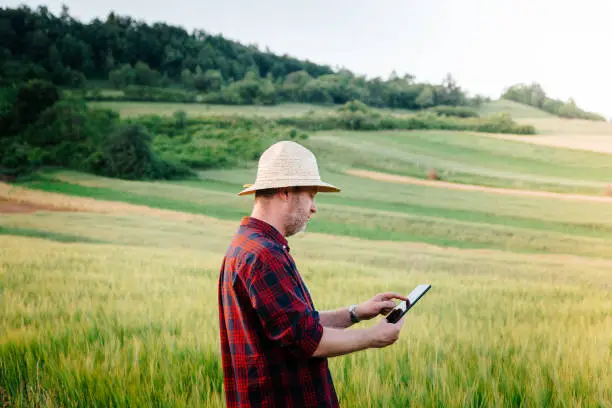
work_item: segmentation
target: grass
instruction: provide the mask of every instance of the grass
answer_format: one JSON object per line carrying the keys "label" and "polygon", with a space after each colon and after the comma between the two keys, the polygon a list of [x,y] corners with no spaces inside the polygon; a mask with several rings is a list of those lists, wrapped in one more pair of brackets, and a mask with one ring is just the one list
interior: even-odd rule
{"label": "grass", "polygon": [[[407,293],[417,283],[430,282],[434,288],[410,315],[400,340],[391,347],[331,359],[331,370],[342,406],[610,406],[610,359],[612,263],[585,259],[462,250],[447,250],[415,244],[376,242],[309,233],[290,240],[291,249],[320,311],[367,299],[379,291],[394,290]],[[1,284],[0,323],[0,384],[14,406],[223,406],[216,305],[216,281],[223,252],[236,226],[236,222],[204,223],[171,221],[145,216],[102,215],[64,212],[9,216],[17,222],[64,230],[108,244],[62,243],[34,238],[0,236]]]}
{"label": "grass", "polygon": [[528,105],[521,104],[512,100],[499,99],[487,103],[483,103],[479,110],[480,115],[483,116],[499,113],[509,113],[514,119],[531,118],[555,118],[555,116],[547,112]]}
{"label": "grass", "polygon": [[[493,194],[381,182],[347,175],[346,169],[361,168],[424,177],[423,172],[435,165],[445,180],[497,186],[601,194],[612,173],[611,156],[544,147],[467,133],[441,132],[326,132],[313,135],[306,143],[317,155],[323,179],[341,187],[342,193],[317,195],[318,211],[305,233],[290,239],[291,252],[319,310],[333,309],[371,298],[374,294],[389,290],[407,293],[419,283],[432,283],[432,290],[409,314],[400,339],[392,346],[330,359],[330,368],[342,406],[353,407],[612,407],[612,313],[612,204]],[[80,210],[0,215],[0,405],[14,407],[107,406],[224,407],[217,309],[217,280],[222,258],[241,217],[250,213],[252,198],[236,197],[243,184],[254,181],[256,169],[252,167],[202,171],[199,180],[172,182],[129,182],[70,172],[45,172],[20,184],[32,191],[0,184],[0,197]],[[269,108],[275,114],[288,106]]]}
{"label": "grass", "polygon": [[[482,105],[478,112],[483,116],[505,112],[509,114],[520,123],[534,125],[540,135],[531,137],[504,135],[505,139],[525,140],[529,142],[552,146],[578,148],[612,153],[612,127],[609,123],[578,120],[561,119],[535,108],[506,100],[496,100]],[[273,106],[238,106],[171,103],[124,102],[89,102],[90,106],[106,108],[118,111],[122,117],[133,117],[148,114],[155,114],[168,117],[178,110],[184,111],[191,116],[224,115],[255,115],[267,117],[299,116],[311,111],[319,113],[332,112],[337,107],[290,103]],[[410,115],[412,111],[397,109],[374,109],[380,112],[399,116]],[[109,90],[104,93],[112,94],[120,91]]]}
{"label": "grass", "polygon": [[90,239],[85,237],[58,232],[51,232],[47,230],[33,229],[29,228],[9,227],[0,226],[0,236],[5,235],[15,236],[34,237],[47,239],[59,242],[94,242],[101,243],[104,241]]}
{"label": "grass", "polygon": [[[177,110],[182,110],[191,115],[213,115],[223,114],[258,115],[270,117],[276,117],[302,115],[310,111],[321,113],[330,112],[339,106],[327,106],[298,103],[284,103],[274,106],[240,106],[205,104],[171,103],[134,102],[112,101],[91,101],[88,105],[112,109],[118,111],[121,115],[127,117],[147,114],[170,115]],[[484,104],[478,109],[479,115],[484,116],[500,113],[509,113],[514,119],[536,119],[545,118],[556,120],[556,117],[544,111],[509,100],[496,100]],[[403,109],[391,109],[383,108],[376,111],[400,115],[412,114],[412,111]],[[102,94],[115,96],[123,92],[114,90],[105,90]]]}
{"label": "grass", "polygon": [[[312,112],[322,114],[327,113],[331,113],[341,107],[341,105],[316,105],[300,103],[283,103],[275,106],[235,105],[198,104],[180,103],[125,102],[120,101],[104,102],[88,102],[89,106],[111,109],[119,112],[122,117],[131,117],[149,114],[156,114],[162,116],[169,116],[178,110],[184,111],[191,116],[226,115],[259,116],[274,118],[290,116],[300,116]],[[374,111],[401,116],[413,114],[414,111],[402,109],[372,108]]]}
{"label": "grass", "polygon": [[149,114],[156,114],[162,116],[169,116],[179,110],[185,111],[190,116],[225,115],[244,115],[248,116],[253,115],[268,117],[275,117],[303,115],[312,110],[319,113],[331,112],[335,107],[329,107],[304,104],[283,104],[275,106],[243,106],[221,105],[198,104],[176,103],[126,102],[89,102],[89,106],[111,109],[119,112],[122,117],[131,117]]}
{"label": "grass", "polygon": [[579,193],[601,195],[612,178],[612,161],[608,154],[554,148],[516,141],[503,140],[471,133],[432,131],[396,132],[359,132],[332,131],[319,133],[305,142],[323,163],[336,169],[360,168],[416,177],[424,179],[430,169],[435,168],[445,181],[505,188],[516,188],[567,193]]}
{"label": "grass", "polygon": [[[121,115],[127,117],[147,114],[170,115],[177,110],[182,110],[191,115],[213,115],[223,114],[258,115],[270,117],[276,117],[302,115],[310,111],[321,113],[330,112],[339,106],[327,106],[297,103],[285,103],[274,106],[240,106],[205,104],[170,103],[131,102],[115,101],[109,102],[105,101],[97,102],[91,101],[89,106],[94,106],[112,109],[120,112]],[[496,100],[482,105],[478,110],[481,116],[485,116],[498,113],[508,113],[515,118],[519,119],[542,118],[555,118],[553,115],[529,106],[506,100]],[[404,115],[413,113],[409,110],[401,109],[384,109],[376,109],[376,110],[397,115]],[[123,92],[112,90],[104,90],[104,94],[114,96]]]}
{"label": "grass", "polygon": [[[560,253],[611,258],[609,242],[612,238],[612,207],[604,203],[578,203],[549,199],[536,200],[519,196],[510,198],[501,206],[498,198],[481,193],[440,190],[437,196],[420,186],[399,186],[395,196],[384,194],[385,184],[346,176],[330,179],[348,191],[345,195],[321,195],[318,201],[319,213],[310,227],[311,231],[334,235],[380,240],[419,242],[451,247],[501,249],[522,252]],[[239,187],[223,179],[223,173],[204,173],[202,177],[220,177],[220,180],[175,183],[119,182],[98,177],[61,173],[25,183],[27,187],[49,192],[108,200],[209,216],[221,219],[237,221],[248,212],[252,202],[249,198],[236,197]],[[518,215],[521,210],[525,213],[528,208],[530,213]],[[588,209],[588,218],[582,215]]]}

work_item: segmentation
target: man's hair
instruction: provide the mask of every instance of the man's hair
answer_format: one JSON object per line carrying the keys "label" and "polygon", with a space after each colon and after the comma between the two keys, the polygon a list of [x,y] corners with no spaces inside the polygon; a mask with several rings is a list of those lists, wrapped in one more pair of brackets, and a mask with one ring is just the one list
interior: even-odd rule
{"label": "man's hair", "polygon": [[275,188],[269,188],[271,189],[267,189],[257,190],[255,192],[255,198],[263,198],[268,199],[273,197],[279,190],[280,189]]}
{"label": "man's hair", "polygon": [[[269,199],[271,198],[281,190],[284,188],[269,188],[271,189],[266,189],[256,190],[255,193],[255,197],[256,199],[260,198]],[[303,188],[298,186],[296,187],[289,187],[290,191],[298,193],[303,190]]]}

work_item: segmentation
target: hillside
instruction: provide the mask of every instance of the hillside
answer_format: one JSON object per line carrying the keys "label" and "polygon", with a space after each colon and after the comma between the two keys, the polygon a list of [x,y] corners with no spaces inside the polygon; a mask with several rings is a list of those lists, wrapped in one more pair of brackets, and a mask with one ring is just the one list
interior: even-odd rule
{"label": "hillside", "polygon": [[488,115],[498,113],[509,113],[514,119],[533,118],[552,118],[556,116],[542,110],[525,104],[505,99],[497,100],[486,102],[481,105],[478,110],[481,115]]}
{"label": "hillside", "polygon": [[[44,78],[67,88],[95,88],[87,97],[98,100],[122,99],[147,101],[202,102],[239,105],[260,104],[268,105],[284,102],[294,102],[324,104],[343,104],[351,100],[359,100],[371,106],[410,109],[425,108],[438,105],[476,105],[482,101],[481,97],[470,98],[449,74],[438,84],[417,83],[412,75],[392,75],[387,79],[377,78],[367,79],[348,70],[334,70],[327,66],[301,60],[285,55],[281,56],[230,40],[220,35],[211,35],[202,30],[189,33],[183,28],[159,23],[150,25],[130,17],[110,13],[106,18],[84,23],[71,17],[67,8],[57,17],[43,7],[33,10],[25,6],[16,9],[0,8],[0,55],[4,55],[0,68],[0,83]],[[121,91],[118,96],[96,90],[100,83],[112,86]]]}

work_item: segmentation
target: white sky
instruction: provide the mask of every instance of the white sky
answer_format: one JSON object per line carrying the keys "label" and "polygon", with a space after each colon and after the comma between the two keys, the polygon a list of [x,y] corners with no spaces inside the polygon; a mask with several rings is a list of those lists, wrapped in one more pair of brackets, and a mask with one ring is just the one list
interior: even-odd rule
{"label": "white sky", "polygon": [[32,0],[3,0],[0,5],[12,7],[25,3],[32,7],[44,4],[57,15],[63,2],[69,7],[71,15],[86,23],[95,17],[103,18],[111,11],[149,22],[162,21],[190,29],[197,28],[249,44],[259,44],[262,50],[267,46],[274,52],[335,66],[343,66],[359,74],[387,77],[394,68],[400,74],[411,73],[420,81],[439,83],[449,71],[470,94],[479,93],[497,98],[507,86],[520,82],[539,82],[551,97],[565,100],[572,95],[580,107],[612,117],[612,82],[607,79],[612,73],[612,57],[610,53],[612,34],[612,0],[480,0],[306,0],[290,2],[285,0],[146,0],[48,0],[43,2]]}

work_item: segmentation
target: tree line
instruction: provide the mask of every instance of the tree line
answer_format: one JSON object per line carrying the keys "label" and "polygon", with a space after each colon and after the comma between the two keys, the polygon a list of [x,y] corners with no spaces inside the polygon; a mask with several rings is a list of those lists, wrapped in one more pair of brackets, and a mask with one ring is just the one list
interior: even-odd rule
{"label": "tree line", "polygon": [[515,101],[524,104],[532,106],[558,116],[568,118],[577,118],[598,121],[606,121],[605,117],[599,114],[585,111],[579,108],[572,97],[566,102],[557,99],[549,98],[540,84],[534,82],[531,84],[517,84],[508,88],[502,96],[502,98]]}
{"label": "tree line", "polygon": [[469,97],[450,74],[438,84],[418,83],[412,75],[398,75],[394,72],[387,78],[368,79],[345,69],[335,70],[329,66],[297,59],[287,55],[278,55],[254,45],[246,45],[200,30],[187,31],[183,28],[162,23],[150,24],[110,12],[105,19],[97,18],[88,23],[83,23],[70,16],[68,8],[64,6],[59,16],[53,15],[44,5],[34,9],[22,5],[18,8],[0,8],[0,81],[4,83],[34,79],[46,79],[62,87],[79,88],[94,84],[101,84],[122,90],[131,87],[162,88],[178,88],[191,95],[200,95],[198,101],[212,103],[235,104],[274,104],[284,102],[298,102],[322,104],[343,104],[349,101],[358,100],[370,106],[411,109],[422,109],[440,105],[457,106],[477,106],[485,99],[479,96]]}

